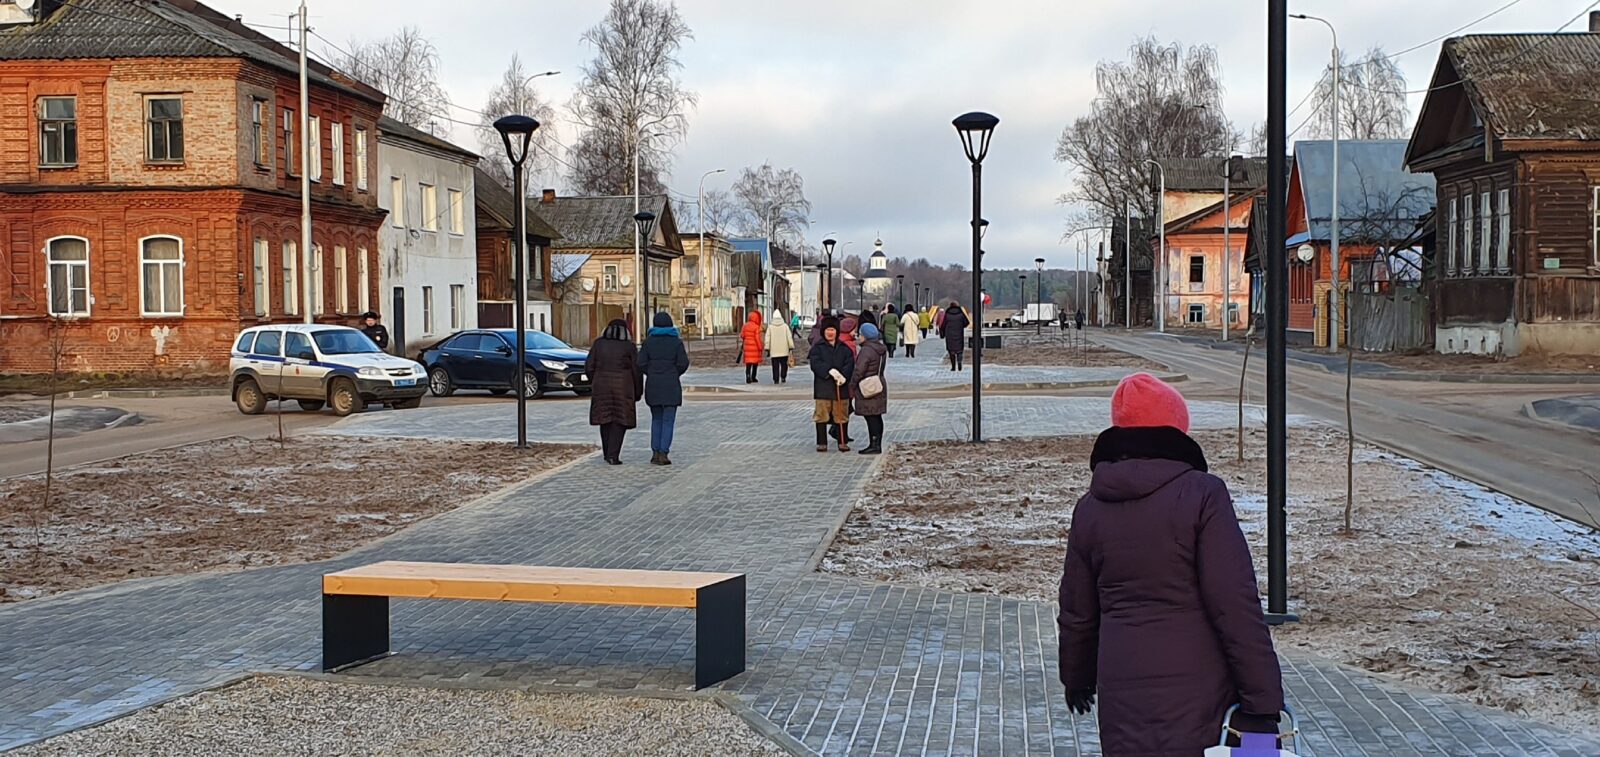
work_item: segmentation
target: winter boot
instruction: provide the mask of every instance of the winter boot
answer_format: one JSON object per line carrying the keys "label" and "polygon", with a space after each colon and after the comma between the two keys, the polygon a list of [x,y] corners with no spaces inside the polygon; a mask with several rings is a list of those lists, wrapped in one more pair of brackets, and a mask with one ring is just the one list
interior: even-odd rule
{"label": "winter boot", "polygon": [[665,457],[664,453],[658,452],[654,452],[650,461],[652,465],[663,465],[668,464],[664,462]]}
{"label": "winter boot", "polygon": [[665,466],[669,466],[673,464],[672,463],[667,452],[660,453],[660,459],[662,461],[658,464]]}
{"label": "winter boot", "polygon": [[859,454],[866,455],[878,455],[882,453],[880,436],[871,436],[869,446],[859,451]]}
{"label": "winter boot", "polygon": [[816,423],[816,448],[818,452],[828,452],[828,424],[824,423]]}

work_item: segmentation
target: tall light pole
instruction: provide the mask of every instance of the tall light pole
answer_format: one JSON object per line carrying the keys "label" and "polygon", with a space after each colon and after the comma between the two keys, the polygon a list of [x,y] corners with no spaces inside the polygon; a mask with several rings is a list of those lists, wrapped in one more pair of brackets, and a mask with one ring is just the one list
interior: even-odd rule
{"label": "tall light pole", "polygon": [[1125,276],[1124,289],[1125,319],[1124,328],[1132,330],[1131,313],[1132,292],[1131,287],[1131,200],[1125,193],[1124,197],[1125,209],[1125,251],[1124,272]]}
{"label": "tall light pole", "polygon": [[1341,62],[1336,30],[1330,22],[1323,18],[1302,14],[1293,14],[1291,18],[1320,22],[1328,28],[1332,37],[1332,108],[1331,112],[1332,156],[1332,188],[1330,241],[1331,253],[1331,286],[1329,294],[1329,352],[1335,353],[1339,352],[1341,311],[1340,306],[1340,271],[1339,144],[1340,121],[1339,116],[1339,98]]}
{"label": "tall light pole", "polygon": [[833,308],[832,262],[837,241],[831,237],[824,239],[822,244],[826,260],[824,267],[825,274],[823,284],[824,301],[822,307],[826,314],[830,314]]}
{"label": "tall light pole", "polygon": [[905,307],[903,292],[904,274],[896,274],[895,278],[897,287],[897,298],[900,311],[903,311]]}
{"label": "tall light pole", "polygon": [[1035,258],[1036,270],[1038,274],[1036,278],[1036,311],[1035,315],[1036,327],[1036,336],[1042,335],[1042,294],[1043,274],[1046,260],[1043,257]]}
{"label": "tall light pole", "polygon": [[1287,0],[1268,0],[1267,71],[1267,233],[1264,250],[1267,261],[1267,416],[1268,623],[1283,623],[1297,619],[1287,609],[1286,508],[1287,461],[1286,448],[1286,330],[1288,318],[1288,283],[1285,238],[1287,194],[1286,143]]}
{"label": "tall light pole", "polygon": [[986,156],[993,132],[1000,120],[991,114],[980,112],[969,112],[954,119],[953,124],[962,140],[964,151],[972,170],[972,290],[973,314],[972,443],[982,443],[981,373],[983,348],[982,255],[981,243],[986,224],[980,225],[982,218],[982,162]]}
{"label": "tall light pole", "polygon": [[1157,262],[1152,265],[1153,289],[1156,308],[1155,317],[1158,333],[1164,333],[1167,278],[1165,240],[1164,242],[1165,220],[1164,202],[1165,194],[1164,169],[1156,160],[1147,160],[1144,162],[1157,168],[1159,180],[1158,197],[1158,220],[1159,240]]}
{"label": "tall light pole", "polygon": [[1243,157],[1235,155],[1224,161],[1223,172],[1224,185],[1223,216],[1222,288],[1223,286],[1222,339],[1225,343],[1228,339],[1231,311],[1231,180]]}
{"label": "tall light pole", "polygon": [[[640,245],[644,251],[644,264],[641,270],[641,288],[644,293],[645,301],[642,315],[646,322],[654,316],[654,305],[650,302],[649,279],[649,267],[648,250],[656,220],[656,215],[648,211],[640,211],[633,216],[637,231],[637,237],[636,244]],[[649,323],[645,322],[635,323],[635,330],[641,332],[649,328]]]}
{"label": "tall light pole", "polygon": [[[705,247],[704,216],[703,210],[704,200],[704,181],[711,175],[725,172],[727,170],[719,168],[705,172],[700,179],[697,195],[697,227],[699,238],[699,245],[698,249],[700,260],[699,268],[702,275],[700,285],[700,301],[701,305],[698,319],[702,338],[706,336],[707,284],[707,267],[706,262],[708,257]],[[802,285],[804,279],[802,275]]]}
{"label": "tall light pole", "polygon": [[540,126],[538,121],[530,117],[519,115],[509,115],[494,121],[494,127],[500,134],[513,170],[514,198],[516,202],[513,223],[514,320],[516,360],[514,389],[517,400],[517,449],[527,449],[526,426],[527,379],[526,366],[526,263],[527,251],[526,192],[524,166],[533,134]]}
{"label": "tall light pole", "polygon": [[[304,301],[303,321],[308,324],[313,323],[316,304],[313,297],[315,289],[312,283],[312,276],[316,275],[312,268],[312,229],[310,175],[309,93],[307,53],[307,31],[308,19],[306,2],[302,0],[297,16],[299,24],[299,96],[301,224],[300,245],[300,262],[303,284],[300,293],[285,293],[286,297],[297,296]],[[398,202],[402,198],[397,198],[391,202]]]}

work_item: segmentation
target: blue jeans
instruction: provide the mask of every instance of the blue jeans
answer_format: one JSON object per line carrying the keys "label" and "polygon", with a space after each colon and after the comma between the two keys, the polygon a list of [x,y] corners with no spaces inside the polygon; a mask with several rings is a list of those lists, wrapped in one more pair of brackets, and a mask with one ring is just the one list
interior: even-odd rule
{"label": "blue jeans", "polygon": [[651,429],[651,444],[652,452],[669,453],[671,448],[678,406],[655,406],[650,406],[652,418]]}

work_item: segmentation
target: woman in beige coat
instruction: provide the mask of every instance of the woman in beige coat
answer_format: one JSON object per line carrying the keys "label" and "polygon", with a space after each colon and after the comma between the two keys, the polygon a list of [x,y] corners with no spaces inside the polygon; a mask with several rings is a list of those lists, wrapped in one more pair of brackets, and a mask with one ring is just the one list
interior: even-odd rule
{"label": "woman in beige coat", "polygon": [[774,384],[786,383],[790,356],[794,346],[793,334],[786,319],[782,317],[781,311],[775,310],[773,317],[767,327],[767,343],[771,361]]}
{"label": "woman in beige coat", "polygon": [[914,309],[907,309],[902,317],[900,333],[901,340],[906,349],[906,357],[914,359],[917,345],[921,342],[920,320],[919,315]]}

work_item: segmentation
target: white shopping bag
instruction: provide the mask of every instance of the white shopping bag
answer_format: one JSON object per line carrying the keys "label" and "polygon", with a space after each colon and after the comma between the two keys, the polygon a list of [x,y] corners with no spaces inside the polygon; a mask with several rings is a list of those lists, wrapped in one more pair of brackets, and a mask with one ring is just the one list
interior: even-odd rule
{"label": "white shopping bag", "polygon": [[[1280,741],[1291,741],[1299,729],[1293,714],[1285,710],[1283,714],[1287,716],[1289,723],[1289,731],[1278,734],[1231,733],[1229,726],[1232,716],[1240,708],[1235,704],[1225,713],[1222,724],[1219,745],[1205,749],[1204,757],[1298,757],[1295,753],[1280,746]],[[1230,735],[1238,735],[1241,745],[1236,747],[1227,746]]]}

